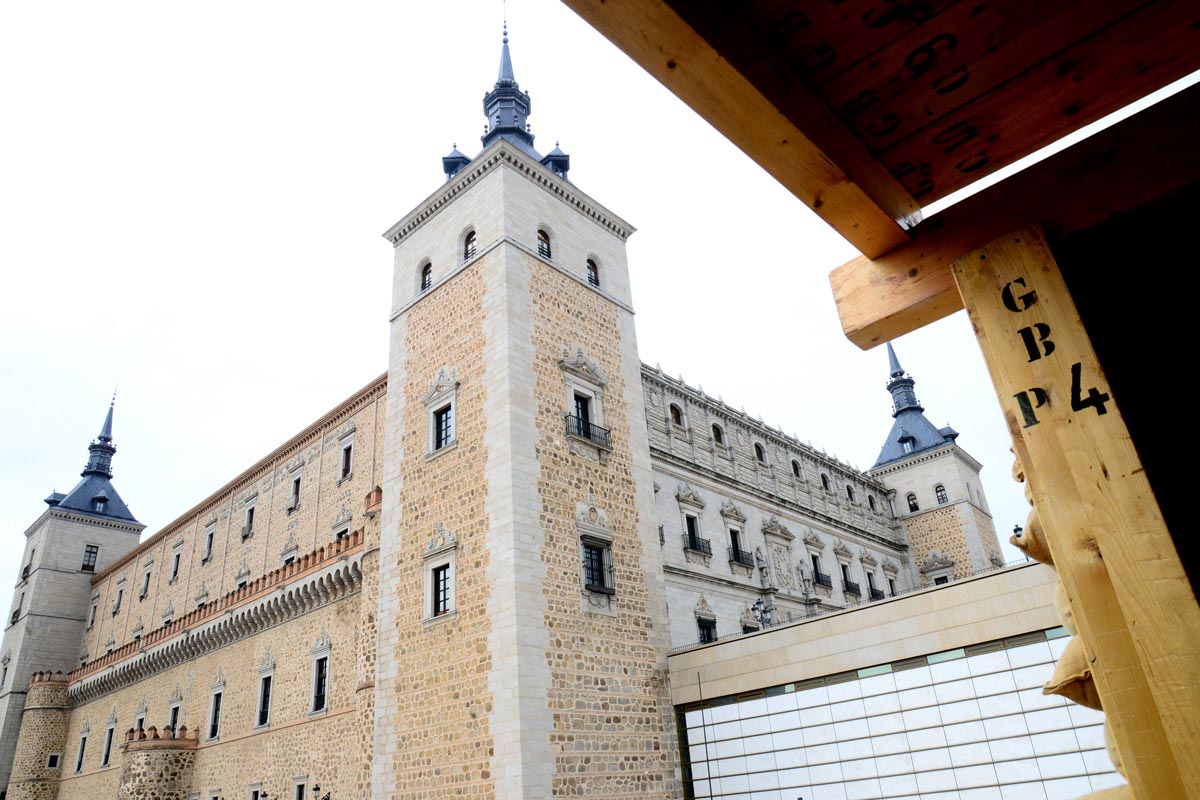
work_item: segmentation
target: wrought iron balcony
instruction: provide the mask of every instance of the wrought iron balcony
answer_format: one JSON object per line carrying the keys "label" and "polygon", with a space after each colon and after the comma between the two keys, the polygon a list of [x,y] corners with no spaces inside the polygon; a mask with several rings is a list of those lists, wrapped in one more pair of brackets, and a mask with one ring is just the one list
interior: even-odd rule
{"label": "wrought iron balcony", "polygon": [[844,592],[848,595],[861,596],[861,591],[860,586],[858,583],[847,581],[843,581]]}
{"label": "wrought iron balcony", "polygon": [[831,576],[814,570],[814,582],[816,585],[831,589],[833,586]]}
{"label": "wrought iron balcony", "polygon": [[874,588],[870,588],[869,591],[871,601],[881,600],[885,598],[885,593],[882,591]]}
{"label": "wrought iron balcony", "polygon": [[729,562],[738,564],[749,567],[755,567],[753,554],[749,552],[736,547],[728,547],[729,555]]}
{"label": "wrought iron balcony", "polygon": [[586,420],[573,415],[567,415],[565,419],[566,423],[566,435],[585,439],[596,445],[611,451],[611,439],[610,430],[592,424]]}
{"label": "wrought iron balcony", "polygon": [[712,552],[710,540],[704,539],[697,536],[693,536],[685,533],[683,536],[683,545],[685,549],[694,551],[711,556]]}

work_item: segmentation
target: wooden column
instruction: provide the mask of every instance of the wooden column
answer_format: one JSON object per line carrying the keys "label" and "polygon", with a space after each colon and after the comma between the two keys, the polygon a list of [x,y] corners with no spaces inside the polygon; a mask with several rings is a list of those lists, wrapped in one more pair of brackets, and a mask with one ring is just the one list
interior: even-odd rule
{"label": "wooden column", "polygon": [[[1200,798],[1200,611],[1125,425],[1052,254],[1039,228],[1032,228],[1004,236],[952,262],[952,272],[980,344],[1045,531],[1046,538],[1086,648],[1106,715],[1135,797],[1144,800],[1163,798]],[[1142,341],[1130,330],[1130,347],[1176,346],[1180,343]],[[1111,276],[1112,280],[1147,280],[1149,275]],[[1164,376],[1164,397],[1175,391]]]}

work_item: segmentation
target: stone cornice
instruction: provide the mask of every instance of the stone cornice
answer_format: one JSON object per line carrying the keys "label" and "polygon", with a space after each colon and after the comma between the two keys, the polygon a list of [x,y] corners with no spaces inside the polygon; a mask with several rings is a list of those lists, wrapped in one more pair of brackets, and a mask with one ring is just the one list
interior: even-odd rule
{"label": "stone cornice", "polygon": [[498,167],[509,167],[574,208],[623,241],[637,229],[579,190],[572,184],[546,168],[527,154],[501,138],[480,154],[467,166],[382,234],[395,246],[421,227],[475,182]]}
{"label": "stone cornice", "polygon": [[361,530],[325,546],[191,613],[72,672],[68,692],[69,700],[76,705],[88,702],[223,646],[255,634],[349,595],[361,589],[363,545]]}
{"label": "stone cornice", "polygon": [[94,576],[92,580],[94,586],[120,567],[139,558],[172,534],[180,534],[198,521],[197,516],[215,505],[226,503],[253,482],[274,471],[281,459],[286,459],[298,449],[339,424],[348,416],[365,406],[386,396],[387,376],[385,372],[253,465],[140,544],[116,562]]}
{"label": "stone cornice", "polygon": [[136,522],[127,522],[111,518],[94,516],[70,510],[54,507],[47,509],[46,513],[52,518],[88,524],[96,526],[137,533],[145,529],[146,525]]}
{"label": "stone cornice", "polygon": [[873,476],[887,475],[906,468],[916,464],[935,460],[946,456],[953,455],[963,462],[977,474],[982,470],[982,464],[976,460],[956,443],[952,442],[929,450],[924,450],[914,454],[907,458],[890,462],[880,467],[873,468],[868,472]]}

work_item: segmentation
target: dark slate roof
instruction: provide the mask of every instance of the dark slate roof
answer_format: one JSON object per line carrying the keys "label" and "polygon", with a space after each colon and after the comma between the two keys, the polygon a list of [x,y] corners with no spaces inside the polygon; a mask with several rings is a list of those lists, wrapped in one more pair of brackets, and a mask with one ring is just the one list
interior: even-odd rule
{"label": "dark slate roof", "polygon": [[[935,449],[954,442],[959,434],[948,425],[938,430],[926,417],[914,391],[915,380],[900,365],[890,342],[887,347],[889,359],[889,377],[887,388],[893,399],[893,412],[894,422],[877,459],[875,467],[908,458],[919,453]],[[906,450],[906,441],[910,445]]]}
{"label": "dark slate roof", "polygon": [[[94,473],[85,473],[80,482],[58,502],[56,507],[103,518],[111,518],[131,522],[137,522],[108,477]],[[96,511],[96,500],[101,497],[106,498],[103,505],[103,511]]]}

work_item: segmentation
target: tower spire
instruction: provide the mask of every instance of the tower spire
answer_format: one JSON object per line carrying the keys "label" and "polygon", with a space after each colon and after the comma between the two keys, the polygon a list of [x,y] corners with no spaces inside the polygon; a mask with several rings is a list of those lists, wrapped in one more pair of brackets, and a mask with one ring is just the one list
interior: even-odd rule
{"label": "tower spire", "polygon": [[89,446],[89,458],[87,466],[81,475],[85,477],[94,474],[108,478],[112,478],[111,461],[116,449],[112,443],[113,439],[112,432],[113,415],[115,404],[115,391],[100,432],[97,437]]}
{"label": "tower spire", "polygon": [[889,359],[889,379],[886,386],[893,398],[893,417],[897,417],[904,411],[912,409],[920,413],[924,410],[916,397],[914,388],[915,380],[900,365],[893,347],[889,341],[887,348]]}
{"label": "tower spire", "polygon": [[514,142],[540,159],[533,147],[534,136],[529,130],[528,119],[531,109],[530,94],[521,91],[513,70],[506,19],[503,26],[501,56],[497,79],[492,90],[485,95],[483,104],[489,127],[482,138],[483,146],[487,147],[499,138],[504,138]]}

